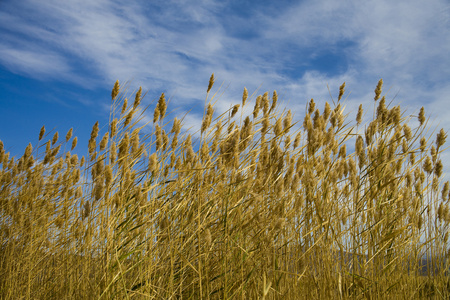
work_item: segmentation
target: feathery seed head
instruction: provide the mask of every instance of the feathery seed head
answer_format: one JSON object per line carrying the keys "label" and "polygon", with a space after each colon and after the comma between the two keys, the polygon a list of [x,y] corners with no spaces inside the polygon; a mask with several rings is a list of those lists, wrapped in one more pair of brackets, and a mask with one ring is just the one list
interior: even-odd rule
{"label": "feathery seed head", "polygon": [[26,159],[30,157],[32,153],[32,147],[31,143],[29,143],[25,150],[23,158],[24,157]]}
{"label": "feathery seed head", "polygon": [[240,106],[240,104],[237,104],[233,106],[231,114],[231,117],[234,117],[236,113],[237,113]]}
{"label": "feathery seed head", "polygon": [[323,113],[323,117],[325,121],[327,121],[329,117],[331,112],[331,108],[328,102],[327,103],[326,101],[324,111]]}
{"label": "feathery seed head", "polygon": [[126,115],[125,120],[123,124],[123,126],[124,128],[131,123],[131,121],[133,117],[134,112],[135,112],[134,110],[130,110],[128,114]]}
{"label": "feathery seed head", "polygon": [[291,138],[288,134],[288,136],[286,136],[285,141],[285,150],[286,150],[290,147],[291,143]]}
{"label": "feathery seed head", "polygon": [[338,157],[343,158],[347,157],[346,156],[346,144],[343,144],[340,148]]}
{"label": "feathery seed head", "polygon": [[407,140],[409,141],[410,140],[412,136],[411,129],[407,124],[404,124],[403,129],[404,135],[406,139]]}
{"label": "feathery seed head", "polygon": [[133,109],[136,109],[139,105],[141,101],[142,88],[140,87],[138,91],[135,96],[135,100],[133,104]]}
{"label": "feathery seed head", "polygon": [[363,108],[362,104],[360,104],[357,115],[356,119],[357,125],[360,125],[362,121]]}
{"label": "feathery seed head", "polygon": [[149,170],[150,172],[154,172],[157,168],[157,157],[156,153],[153,153],[149,158]]}
{"label": "feathery seed head", "polygon": [[55,132],[54,136],[53,136],[51,145],[53,146],[57,141],[58,139],[58,132]]}
{"label": "feathery seed head", "polygon": [[111,165],[112,163],[113,165],[117,157],[116,144],[114,141],[111,144],[110,150],[109,152]]}
{"label": "feathery seed head", "polygon": [[262,96],[260,95],[258,96],[257,96],[253,112],[253,117],[255,118],[257,117],[261,106]]}
{"label": "feathery seed head", "polygon": [[422,137],[420,141],[420,149],[422,153],[426,150],[427,142],[425,137]]}
{"label": "feathery seed head", "polygon": [[270,125],[270,123],[269,116],[267,115],[263,118],[262,122],[261,133],[264,134],[266,133]]}
{"label": "feathery seed head", "polygon": [[91,136],[90,139],[93,140],[97,138],[99,130],[99,124],[97,120],[96,123],[95,123],[91,132]]}
{"label": "feathery seed head", "polygon": [[214,75],[214,74],[213,72],[210,78],[207,90],[207,92],[208,94],[213,86],[215,80]]}
{"label": "feathery seed head", "polygon": [[440,159],[436,162],[435,169],[435,174],[438,178],[442,176],[443,164],[441,160]]}
{"label": "feathery seed head", "polygon": [[164,119],[167,107],[165,98],[165,94],[163,93],[162,93],[158,101],[157,107],[159,110],[159,120],[160,120]]}
{"label": "feathery seed head", "polygon": [[66,144],[72,136],[73,128],[70,128],[66,135],[66,140],[65,138]]}
{"label": "feathery seed head", "polygon": [[166,130],[162,130],[162,140],[163,144],[162,145],[163,151],[165,151],[167,147],[169,142],[169,138],[165,131]]}
{"label": "feathery seed head", "polygon": [[301,132],[299,131],[296,136],[294,140],[293,147],[293,149],[295,149],[299,146],[301,139]]}
{"label": "feathery seed head", "polygon": [[304,130],[307,131],[311,131],[312,129],[312,123],[311,118],[309,113],[307,114],[306,114],[304,119],[303,126]]}
{"label": "feathery seed head", "polygon": [[385,103],[385,99],[384,95],[381,99],[379,104],[377,108],[377,118],[380,122],[380,125],[385,123],[386,116],[388,112]]}
{"label": "feathery seed head", "polygon": [[269,109],[269,105],[270,105],[268,96],[268,92],[265,92],[263,95],[262,101],[261,104],[263,110],[263,114],[266,115],[268,113]]}
{"label": "feathery seed head", "polygon": [[313,99],[311,99],[309,103],[309,105],[308,114],[311,115],[315,110],[315,103]]}
{"label": "feathery seed head", "polygon": [[121,160],[127,155],[129,148],[129,133],[127,132],[125,132],[124,136],[121,141],[119,145],[119,159]]}
{"label": "feathery seed head", "polygon": [[443,144],[444,146],[445,140],[446,142],[447,135],[444,130],[443,127],[437,135],[436,140],[436,144],[438,150]]}
{"label": "feathery seed head", "polygon": [[345,91],[345,82],[340,86],[339,91],[338,101],[340,101]]}
{"label": "feathery seed head", "polygon": [[450,185],[449,181],[446,181],[442,190],[442,193],[441,191],[443,201],[444,201],[448,200],[448,196]]}
{"label": "feathery seed head", "polygon": [[424,108],[423,106],[420,110],[418,117],[418,119],[421,127],[423,125],[426,119],[425,116]]}
{"label": "feathery seed head", "polygon": [[269,112],[273,111],[276,108],[278,97],[276,90],[274,90],[272,100],[272,104],[270,109]]}
{"label": "feathery seed head", "polygon": [[432,162],[429,156],[427,156],[424,163],[423,168],[428,174],[432,174],[431,173],[433,170]]}
{"label": "feathery seed head", "polygon": [[137,129],[134,129],[131,135],[130,143],[131,147],[131,153],[133,154],[137,154],[139,150],[140,143],[139,136],[139,128],[135,128]]}
{"label": "feathery seed head", "polygon": [[126,112],[127,106],[127,102],[128,102],[127,98],[125,98],[123,103],[121,111],[121,115],[122,115]]}
{"label": "feathery seed head", "polygon": [[411,165],[414,165],[415,163],[415,153],[413,152],[410,153],[410,159],[409,157]]}
{"label": "feathery seed head", "polygon": [[244,108],[247,99],[248,97],[248,92],[247,88],[244,87],[243,95],[242,100],[242,105]]}
{"label": "feathery seed head", "polygon": [[77,165],[78,163],[78,158],[77,154],[75,154],[70,157],[70,161],[71,165]]}
{"label": "feathery seed head", "polygon": [[119,81],[120,80],[116,80],[116,81],[112,90],[111,97],[112,97],[112,101],[115,100],[119,93],[120,88]]}
{"label": "feathery seed head", "polygon": [[430,151],[430,152],[432,159],[433,162],[436,162],[437,156],[437,151],[435,147],[433,146],[435,145],[432,145]]}
{"label": "feathery seed head", "polygon": [[[213,106],[209,103],[207,107],[207,112],[203,119],[203,120],[201,128],[201,133],[202,133],[210,126],[212,119],[214,111]],[[234,112],[234,107],[233,110]]]}
{"label": "feathery seed head", "polygon": [[289,132],[292,120],[292,115],[291,110],[288,110],[288,112],[283,122],[283,129],[285,133],[287,133]]}
{"label": "feathery seed head", "polygon": [[377,101],[380,97],[382,90],[383,81],[384,80],[380,79],[374,92],[375,92],[375,95],[374,100]]}
{"label": "feathery seed head", "polygon": [[39,141],[41,141],[45,133],[45,126],[42,126],[42,127],[39,134]]}
{"label": "feathery seed head", "polygon": [[281,135],[282,129],[282,125],[280,117],[278,120],[277,118],[275,125],[273,129],[274,131],[275,136],[277,137]]}
{"label": "feathery seed head", "polygon": [[117,132],[117,122],[118,122],[117,118],[114,118],[110,125],[110,138],[112,138]]}
{"label": "feathery seed head", "polygon": [[106,150],[105,149],[106,147],[108,142],[109,134],[110,133],[106,132],[103,137],[100,143],[100,151]]}
{"label": "feathery seed head", "polygon": [[178,135],[180,133],[181,127],[181,121],[175,117],[173,122],[173,126],[170,132],[171,133],[175,133],[175,135]]}

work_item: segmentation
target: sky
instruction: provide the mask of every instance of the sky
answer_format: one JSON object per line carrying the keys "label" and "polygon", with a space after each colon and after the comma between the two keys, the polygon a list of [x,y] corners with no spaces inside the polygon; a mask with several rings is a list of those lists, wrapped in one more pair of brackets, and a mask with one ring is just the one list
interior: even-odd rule
{"label": "sky", "polygon": [[[40,128],[44,125],[48,131],[59,131],[61,140],[72,126],[79,141],[77,148],[82,154],[87,153],[87,144],[93,124],[98,120],[101,129],[107,130],[111,100],[111,90],[116,80],[122,83],[130,81],[130,96],[140,85],[146,94],[143,104],[155,103],[163,91],[169,100],[168,110],[171,118],[190,112],[184,123],[194,131],[200,128],[207,86],[211,74],[215,73],[214,93],[222,86],[216,107],[216,115],[241,102],[244,87],[257,95],[276,90],[279,96],[279,107],[293,110],[294,120],[302,122],[306,105],[312,97],[322,110],[325,103],[337,98],[340,85],[346,81],[346,111],[353,119],[360,103],[366,110],[366,119],[372,115],[374,90],[380,77],[384,80],[383,94],[392,105],[400,105],[407,115],[417,115],[422,105],[431,121],[431,129],[450,131],[450,1],[444,0],[308,1],[273,1],[219,0],[179,1],[51,0],[0,0],[0,138],[11,155],[20,157],[28,143],[37,144]],[[444,154],[444,173],[450,179],[450,155]]]}

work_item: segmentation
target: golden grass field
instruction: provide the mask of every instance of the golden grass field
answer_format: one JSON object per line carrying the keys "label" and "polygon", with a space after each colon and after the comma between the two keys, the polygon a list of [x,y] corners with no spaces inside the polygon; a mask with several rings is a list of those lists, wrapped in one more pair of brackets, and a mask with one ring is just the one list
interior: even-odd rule
{"label": "golden grass field", "polygon": [[[416,115],[407,115],[397,106],[388,105],[382,93],[382,79],[376,87],[371,121],[362,125],[363,107],[349,114],[344,113],[345,82],[340,88],[338,98],[319,107],[312,99],[307,105],[303,124],[293,124],[291,110],[278,110],[276,92],[250,97],[245,89],[241,100],[222,115],[213,114],[218,92],[212,93],[215,76],[211,76],[207,91],[201,131],[195,134],[183,129],[183,117],[168,119],[165,94],[155,103],[143,108],[141,89],[135,93],[133,104],[126,99],[127,88],[116,83],[113,89],[109,124],[94,124],[86,155],[80,158],[73,152],[77,142],[71,130],[61,140],[56,132],[48,134],[43,126],[34,145],[30,143],[20,158],[11,157],[0,140],[0,299],[423,299],[446,299],[450,298],[448,232],[450,219],[449,202],[449,183],[441,181],[443,166],[441,156],[447,135],[444,131],[430,132],[423,107]],[[144,134],[145,117],[153,104],[152,133]],[[255,107],[248,116],[243,113],[245,107]]]}

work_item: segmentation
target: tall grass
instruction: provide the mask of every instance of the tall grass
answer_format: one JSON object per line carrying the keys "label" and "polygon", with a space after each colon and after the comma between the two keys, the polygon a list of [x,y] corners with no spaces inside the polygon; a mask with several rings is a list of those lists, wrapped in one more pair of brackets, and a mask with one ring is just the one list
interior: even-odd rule
{"label": "tall grass", "polygon": [[[447,134],[442,129],[432,141],[423,107],[418,116],[406,116],[399,106],[389,107],[382,93],[382,80],[375,90],[373,119],[365,125],[361,124],[363,113],[362,105],[351,119],[343,110],[344,83],[340,89],[338,99],[320,109],[313,100],[309,101],[301,129],[293,124],[291,111],[280,111],[277,107],[277,92],[265,93],[252,100],[245,88],[242,101],[223,114],[213,114],[217,93],[211,94],[215,76],[211,76],[207,91],[201,130],[196,136],[182,130],[183,119],[166,120],[167,103],[163,93],[153,111],[152,134],[142,134],[149,125],[142,123],[151,106],[141,107],[141,88],[130,105],[118,82],[114,85],[108,130],[101,134],[98,122],[93,126],[86,158],[72,153],[78,142],[71,129],[62,141],[56,132],[47,142],[43,126],[36,146],[29,145],[21,158],[11,158],[0,141],[0,252],[0,294],[2,299],[368,299],[450,297],[448,274],[449,183],[441,184],[443,164],[440,157]],[[253,112],[247,116],[242,112],[246,106],[254,106]]]}

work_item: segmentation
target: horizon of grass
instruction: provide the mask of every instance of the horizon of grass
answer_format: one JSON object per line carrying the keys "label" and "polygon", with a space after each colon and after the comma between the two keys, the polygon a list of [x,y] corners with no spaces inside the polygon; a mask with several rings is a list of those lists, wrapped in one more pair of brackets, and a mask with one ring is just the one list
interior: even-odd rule
{"label": "horizon of grass", "polygon": [[[295,132],[291,110],[279,112],[277,92],[260,94],[253,100],[245,88],[241,102],[222,114],[213,116],[217,92],[213,93],[214,73],[209,80],[199,138],[195,143],[189,131],[182,132],[183,118],[166,121],[167,103],[163,92],[153,111],[153,130],[149,135],[141,132],[148,124],[141,123],[151,105],[141,108],[142,89],[137,90],[132,105],[126,97],[127,88],[115,83],[111,96],[112,100],[108,130],[100,135],[100,123],[94,123],[85,158],[71,153],[78,142],[71,129],[61,142],[57,132],[45,143],[45,126],[40,129],[37,146],[28,145],[22,158],[10,157],[0,140],[0,297],[6,299],[296,299],[384,299],[434,297],[450,297],[448,233],[450,219],[449,204],[449,182],[441,183],[443,164],[440,158],[447,135],[442,128],[433,140],[427,129],[428,124],[423,107],[418,116],[406,116],[399,106],[389,107],[382,93],[383,81],[379,81],[375,90],[373,119],[362,125],[363,106],[359,107],[353,123],[344,111],[342,98],[345,92],[345,83],[340,87],[338,98],[320,110],[313,99],[308,102],[302,127]],[[243,114],[243,108],[253,102],[253,112],[247,116]],[[410,128],[412,117],[418,118],[418,126]]]}

